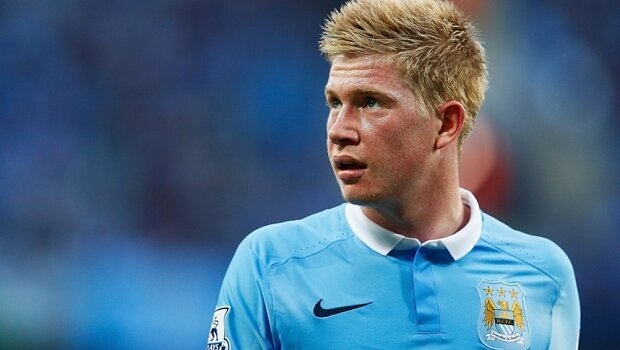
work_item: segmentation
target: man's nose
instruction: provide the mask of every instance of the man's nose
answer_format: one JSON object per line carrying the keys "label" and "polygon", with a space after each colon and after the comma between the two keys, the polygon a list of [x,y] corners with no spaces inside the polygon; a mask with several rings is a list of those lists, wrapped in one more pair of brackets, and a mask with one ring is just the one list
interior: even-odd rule
{"label": "man's nose", "polygon": [[360,140],[360,137],[358,129],[358,111],[352,106],[348,106],[344,105],[338,112],[338,114],[332,114],[328,123],[328,137],[332,143],[342,146],[359,144]]}

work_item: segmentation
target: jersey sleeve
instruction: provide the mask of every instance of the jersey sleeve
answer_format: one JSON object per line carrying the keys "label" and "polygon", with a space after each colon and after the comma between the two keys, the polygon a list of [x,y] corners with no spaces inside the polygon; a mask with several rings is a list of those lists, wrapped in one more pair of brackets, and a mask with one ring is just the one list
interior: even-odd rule
{"label": "jersey sleeve", "polygon": [[578,345],[580,332],[580,306],[576,281],[573,269],[568,257],[563,253],[562,272],[562,279],[560,282],[560,291],[559,296],[552,309],[551,326],[551,337],[549,346],[549,350],[553,350],[578,349]]}
{"label": "jersey sleeve", "polygon": [[269,294],[267,288],[265,267],[251,250],[251,241],[247,237],[239,246],[232,259],[224,278],[209,334],[207,350],[236,350],[257,349],[266,350],[275,349],[272,340],[268,302]]}

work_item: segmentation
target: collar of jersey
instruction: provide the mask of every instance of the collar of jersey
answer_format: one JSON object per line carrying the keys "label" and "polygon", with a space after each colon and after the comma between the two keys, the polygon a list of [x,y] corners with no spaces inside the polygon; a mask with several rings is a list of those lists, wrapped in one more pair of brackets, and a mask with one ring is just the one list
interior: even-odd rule
{"label": "collar of jersey", "polygon": [[461,188],[460,195],[463,202],[470,207],[470,218],[468,222],[462,229],[455,233],[444,238],[431,240],[421,243],[417,238],[409,238],[394,232],[388,230],[375,223],[364,214],[360,206],[348,203],[345,208],[345,214],[347,221],[353,232],[358,238],[370,248],[380,254],[386,255],[393,250],[404,250],[416,248],[421,246],[436,249],[447,249],[453,258],[457,261],[471,251],[479,239],[482,227],[482,215],[477,201],[471,192]]}

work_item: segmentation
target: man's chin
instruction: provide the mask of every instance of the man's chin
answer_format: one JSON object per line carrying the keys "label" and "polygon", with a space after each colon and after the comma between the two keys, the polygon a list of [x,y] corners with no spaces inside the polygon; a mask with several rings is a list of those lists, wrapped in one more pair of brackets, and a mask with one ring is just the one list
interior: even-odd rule
{"label": "man's chin", "polygon": [[344,200],[349,203],[361,206],[367,206],[377,202],[379,198],[378,196],[373,194],[367,193],[349,193],[344,190],[342,194]]}

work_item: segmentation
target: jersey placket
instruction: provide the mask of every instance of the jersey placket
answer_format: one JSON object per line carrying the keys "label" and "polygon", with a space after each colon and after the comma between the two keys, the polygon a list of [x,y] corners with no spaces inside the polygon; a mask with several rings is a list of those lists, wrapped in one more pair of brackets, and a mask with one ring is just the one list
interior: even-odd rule
{"label": "jersey placket", "polygon": [[435,279],[433,273],[433,261],[432,263],[433,250],[425,247],[419,247],[414,257],[412,265],[412,273],[413,289],[418,332],[425,333],[432,333],[440,331],[440,314],[436,291]]}

